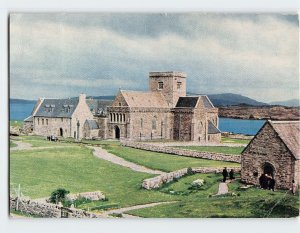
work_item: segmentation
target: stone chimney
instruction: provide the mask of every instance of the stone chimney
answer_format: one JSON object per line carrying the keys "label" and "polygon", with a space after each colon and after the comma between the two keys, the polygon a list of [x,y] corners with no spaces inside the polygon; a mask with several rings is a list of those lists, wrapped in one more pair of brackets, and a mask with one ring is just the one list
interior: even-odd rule
{"label": "stone chimney", "polygon": [[83,93],[79,95],[79,102],[85,102],[86,98],[86,94],[83,94]]}

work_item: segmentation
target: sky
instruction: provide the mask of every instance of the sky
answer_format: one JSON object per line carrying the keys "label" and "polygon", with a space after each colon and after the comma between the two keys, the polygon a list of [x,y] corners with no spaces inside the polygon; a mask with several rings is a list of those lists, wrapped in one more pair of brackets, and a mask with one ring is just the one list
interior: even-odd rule
{"label": "sky", "polygon": [[148,74],[152,71],[181,71],[187,73],[187,91],[191,93],[208,94],[231,93],[239,94],[265,102],[294,99],[299,97],[299,22],[297,14],[245,14],[164,13],[16,13],[10,15],[10,55],[10,98],[35,99],[40,97],[61,98],[77,96],[82,93],[92,96],[115,95],[119,89],[143,91],[148,90]]}

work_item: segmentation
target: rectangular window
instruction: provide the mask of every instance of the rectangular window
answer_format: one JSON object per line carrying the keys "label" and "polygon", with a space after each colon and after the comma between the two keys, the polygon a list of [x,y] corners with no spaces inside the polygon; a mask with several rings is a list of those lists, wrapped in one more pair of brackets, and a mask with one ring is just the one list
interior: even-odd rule
{"label": "rectangular window", "polygon": [[163,82],[158,82],[158,89],[163,89],[164,85]]}
{"label": "rectangular window", "polygon": [[180,89],[182,85],[182,82],[177,82],[177,89]]}
{"label": "rectangular window", "polygon": [[38,117],[37,121],[38,119],[38,126],[40,123],[40,119]]}
{"label": "rectangular window", "polygon": [[61,118],[61,122],[63,122],[63,118]]}
{"label": "rectangular window", "polygon": [[48,119],[46,119],[46,125],[48,125]]}
{"label": "rectangular window", "polygon": [[42,119],[42,125],[44,125],[44,119]]}

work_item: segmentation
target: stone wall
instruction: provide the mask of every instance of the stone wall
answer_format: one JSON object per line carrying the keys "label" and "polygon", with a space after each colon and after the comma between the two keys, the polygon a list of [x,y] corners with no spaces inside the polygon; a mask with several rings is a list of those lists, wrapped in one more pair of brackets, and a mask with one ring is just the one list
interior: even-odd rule
{"label": "stone wall", "polygon": [[[264,167],[267,163],[272,166],[274,170],[273,172],[274,178],[276,182],[276,188],[282,188],[287,189],[291,187],[293,178],[295,177],[295,160],[294,158],[273,129],[270,124],[266,124],[253,141],[248,146],[242,155],[241,161],[241,165],[242,169],[241,176],[242,181],[253,184],[259,185],[259,178],[264,172]],[[299,174],[298,177],[299,180]]]}
{"label": "stone wall", "polygon": [[[35,201],[33,201],[29,199],[20,199],[19,202],[18,207],[18,211],[32,215],[38,216],[42,218],[60,218],[64,217],[73,218],[102,218],[103,216],[99,214],[93,213],[78,209],[73,208],[69,208],[63,207],[59,205],[48,203],[43,203]],[[17,200],[17,198],[10,197],[10,211],[15,210],[16,210]]]}
{"label": "stone wall", "polygon": [[[158,188],[162,186],[164,184],[170,183],[170,182],[174,181],[174,178],[178,179],[188,174],[188,168],[184,168],[179,170],[168,173],[165,173],[156,177],[145,179],[142,184],[142,187],[149,190],[152,189]],[[221,173],[223,169],[224,168],[204,168],[201,167],[197,168],[192,168],[192,172],[197,173]],[[228,171],[232,169],[235,171],[233,172],[240,172],[240,168],[227,168]]]}
{"label": "stone wall", "polygon": [[35,135],[49,136],[53,135],[54,136],[60,136],[60,129],[62,129],[63,133],[63,137],[73,137],[72,133],[71,120],[70,118],[60,118],[56,117],[51,118],[43,117],[34,117],[33,123],[34,131],[33,131]]}
{"label": "stone wall", "polygon": [[164,147],[162,146],[145,143],[136,142],[130,141],[121,141],[121,145],[124,146],[140,149],[170,154],[189,157],[200,158],[212,160],[224,161],[240,163],[241,159],[239,155],[233,155],[217,153],[207,152],[202,152],[189,150],[185,149],[169,147]]}

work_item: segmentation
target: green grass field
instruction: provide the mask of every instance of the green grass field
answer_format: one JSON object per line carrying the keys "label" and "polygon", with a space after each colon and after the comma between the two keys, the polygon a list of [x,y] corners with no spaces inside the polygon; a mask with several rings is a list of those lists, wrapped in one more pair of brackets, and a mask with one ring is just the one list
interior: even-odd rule
{"label": "green grass field", "polygon": [[190,167],[225,167],[223,166],[231,167],[229,166],[235,167],[239,167],[241,164],[235,163],[209,160],[205,159],[192,158],[168,154],[154,152],[136,149],[127,147],[123,147],[117,142],[110,142],[106,144],[104,143],[102,144],[103,148],[107,150],[111,153],[123,158],[126,160],[151,168],[169,172],[183,168]]}
{"label": "green grass field", "polygon": [[14,142],[10,140],[10,148],[16,147],[18,145],[14,143]]}
{"label": "green grass field", "polygon": [[10,160],[11,167],[10,172],[11,185],[16,187],[20,183],[23,194],[32,198],[37,198],[50,196],[51,192],[60,187],[67,189],[72,193],[101,190],[106,194],[110,202],[105,203],[117,203],[121,206],[125,206],[152,202],[174,200],[176,197],[153,191],[148,191],[141,189],[142,180],[154,176],[152,175],[135,172],[131,170],[97,158],[92,155],[91,150],[81,146],[74,146],[76,147],[54,149],[25,151],[15,151],[11,153]]}
{"label": "green grass field", "polygon": [[244,148],[245,147],[235,147],[217,146],[182,146],[178,148],[180,148],[185,149],[198,151],[205,152],[209,152],[220,153],[236,155],[240,155]]}
{"label": "green grass field", "polygon": [[222,143],[229,143],[242,144],[246,145],[252,140],[246,139],[235,139],[226,137],[222,137],[221,140]]}
{"label": "green grass field", "polygon": [[[198,174],[187,176],[164,186],[159,189],[149,191],[141,188],[142,180],[156,175],[140,173],[92,156],[92,151],[81,144],[69,143],[65,142],[52,145],[62,144],[68,147],[64,148],[39,149],[22,151],[12,151],[10,155],[10,173],[11,191],[21,183],[21,193],[32,198],[38,198],[50,196],[51,192],[58,188],[64,188],[73,193],[99,190],[104,192],[109,201],[99,201],[82,204],[76,207],[98,211],[109,208],[116,208],[162,201],[175,201],[179,202],[138,210],[131,211],[127,213],[144,217],[289,217],[297,215],[299,202],[298,197],[289,194],[285,195],[284,191],[278,191],[274,192],[251,188],[245,191],[239,189],[240,185],[238,181],[229,185],[229,190],[240,196],[226,196],[212,197],[217,193],[219,181],[221,180],[221,174]],[[113,153],[129,160],[154,168],[168,171],[190,166],[229,166],[240,164],[181,157],[167,154],[149,152],[120,146],[119,142],[113,141],[93,141],[94,144],[99,144]],[[30,143],[34,142],[36,147],[43,147],[49,143],[41,137],[27,136],[21,136],[22,140]],[[198,190],[189,190],[191,182],[199,178],[205,179],[205,184]],[[268,211],[278,202],[272,213]]]}
{"label": "green grass field", "polygon": [[[240,183],[237,181],[232,184],[229,184],[230,193],[234,193],[234,197],[231,194],[219,196],[212,196],[217,192],[220,175],[212,174],[196,174],[181,179],[177,182],[168,185],[160,190],[161,192],[172,193],[171,195],[181,197],[181,201],[177,203],[162,205],[144,209],[129,211],[128,214],[144,217],[153,217],[162,218],[166,217],[175,218],[185,217],[190,218],[200,217],[207,218],[213,217],[222,218],[234,217],[239,218],[243,217],[247,218],[260,217],[294,217],[299,215],[299,198],[290,194],[285,195],[285,191],[278,191],[274,192],[255,188],[250,188],[246,191],[239,189]],[[192,191],[188,189],[192,181],[199,178],[204,179],[206,184],[198,190]],[[275,205],[274,210],[270,212],[271,208]]]}

